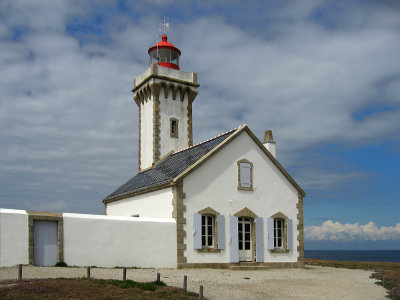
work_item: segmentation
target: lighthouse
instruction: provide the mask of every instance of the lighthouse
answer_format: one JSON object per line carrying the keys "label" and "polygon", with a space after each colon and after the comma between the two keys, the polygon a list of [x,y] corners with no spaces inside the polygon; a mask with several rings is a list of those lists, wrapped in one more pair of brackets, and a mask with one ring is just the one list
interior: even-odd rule
{"label": "lighthouse", "polygon": [[192,125],[192,104],[198,93],[197,89],[199,85],[197,81],[197,73],[181,71],[179,66],[180,50],[168,41],[168,36],[164,33],[162,36],[162,41],[149,48],[148,52],[150,60],[149,67],[141,74],[134,78],[134,86],[132,90],[134,94],[134,100],[138,107],[139,117],[139,156],[138,161],[139,171],[151,167],[167,154],[192,146],[193,142]]}

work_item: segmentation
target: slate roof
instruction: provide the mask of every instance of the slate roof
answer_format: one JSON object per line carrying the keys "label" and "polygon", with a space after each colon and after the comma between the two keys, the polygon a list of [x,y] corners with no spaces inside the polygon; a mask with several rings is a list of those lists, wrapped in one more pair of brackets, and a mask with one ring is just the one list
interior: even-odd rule
{"label": "slate roof", "polygon": [[236,131],[236,128],[214,138],[172,154],[151,168],[143,171],[139,173],[104,199],[107,200],[124,194],[128,194],[163,185],[171,182],[178,176],[202,158]]}

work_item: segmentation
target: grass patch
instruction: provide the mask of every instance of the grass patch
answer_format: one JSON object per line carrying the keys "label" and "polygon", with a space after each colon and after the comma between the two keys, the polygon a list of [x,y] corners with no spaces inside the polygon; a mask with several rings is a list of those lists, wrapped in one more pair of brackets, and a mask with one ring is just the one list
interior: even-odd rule
{"label": "grass patch", "polygon": [[167,285],[163,282],[162,281],[158,282],[156,281],[150,282],[138,282],[130,280],[120,281],[122,280],[98,280],[97,283],[101,285],[111,284],[110,285],[118,286],[124,289],[131,288],[137,288],[143,290],[151,291],[155,291],[158,287]]}
{"label": "grass patch", "polygon": [[397,299],[400,299],[399,295],[400,291],[400,263],[388,262],[362,262],[336,261],[305,258],[305,264],[340,268],[359,269],[368,270],[373,272],[371,278],[378,280],[374,283],[383,286],[383,278],[385,277],[385,287],[388,292],[388,297],[392,298],[392,288],[397,287]]}
{"label": "grass patch", "polygon": [[130,280],[123,281],[119,280],[109,280],[87,279],[82,278],[78,279],[61,278],[57,279],[40,279],[14,280],[0,281],[0,299],[31,299],[35,300],[40,299],[183,299],[198,299],[198,294],[190,292],[186,292],[181,289],[167,286],[164,282],[137,282]]}

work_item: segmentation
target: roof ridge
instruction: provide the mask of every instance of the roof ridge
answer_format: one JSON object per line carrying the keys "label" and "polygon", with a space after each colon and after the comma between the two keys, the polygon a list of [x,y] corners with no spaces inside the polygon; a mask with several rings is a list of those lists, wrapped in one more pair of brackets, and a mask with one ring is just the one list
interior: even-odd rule
{"label": "roof ridge", "polygon": [[210,141],[218,138],[231,132],[235,131],[242,126],[239,126],[239,127],[232,129],[226,132],[220,134],[214,137],[207,140],[205,140],[199,143],[182,149],[171,154],[171,155],[175,155],[176,154],[187,150],[200,145]]}

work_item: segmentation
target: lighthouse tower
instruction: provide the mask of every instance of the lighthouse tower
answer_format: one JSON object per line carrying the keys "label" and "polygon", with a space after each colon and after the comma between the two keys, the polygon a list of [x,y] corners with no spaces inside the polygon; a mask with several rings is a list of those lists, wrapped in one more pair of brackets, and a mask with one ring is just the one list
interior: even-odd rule
{"label": "lighthouse tower", "polygon": [[192,128],[192,103],[196,97],[198,92],[197,74],[192,72],[185,72],[180,70],[179,65],[179,58],[182,52],[168,41],[167,35],[163,33],[162,40],[147,50],[150,57],[150,67],[140,75],[134,78],[134,86],[132,91],[134,94],[134,98],[139,110],[139,171],[151,167],[165,155],[172,151],[176,151],[193,145]]}

